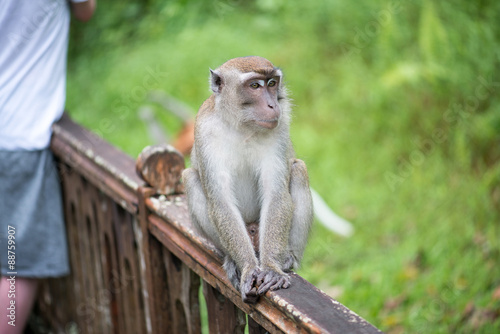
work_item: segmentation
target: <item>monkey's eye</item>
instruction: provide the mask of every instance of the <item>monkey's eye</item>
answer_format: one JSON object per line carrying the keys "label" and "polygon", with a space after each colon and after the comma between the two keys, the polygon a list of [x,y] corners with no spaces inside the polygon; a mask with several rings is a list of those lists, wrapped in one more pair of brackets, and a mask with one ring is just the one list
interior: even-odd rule
{"label": "monkey's eye", "polygon": [[260,84],[256,82],[255,82],[251,84],[250,83],[250,87],[256,89],[260,87]]}
{"label": "monkey's eye", "polygon": [[277,82],[276,80],[272,79],[271,78],[268,82],[268,87],[272,87],[276,86]]}

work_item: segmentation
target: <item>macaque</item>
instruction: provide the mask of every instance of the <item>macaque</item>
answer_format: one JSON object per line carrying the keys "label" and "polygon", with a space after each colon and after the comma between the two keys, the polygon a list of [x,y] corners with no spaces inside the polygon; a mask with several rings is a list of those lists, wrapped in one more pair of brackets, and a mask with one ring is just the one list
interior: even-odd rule
{"label": "macaque", "polygon": [[[275,290],[290,287],[289,271],[298,266],[302,258],[313,219],[313,210],[307,170],[304,162],[296,158],[289,134],[291,105],[283,79],[282,71],[265,58],[253,56],[231,59],[215,70],[210,70],[210,85],[213,93],[200,107],[195,124],[195,142],[191,155],[191,167],[182,172],[191,217],[196,229],[213,244],[224,256],[224,268],[230,281],[240,292],[244,302],[254,303],[269,290]],[[246,228],[251,224],[258,224],[258,236],[257,247],[253,246]]]}

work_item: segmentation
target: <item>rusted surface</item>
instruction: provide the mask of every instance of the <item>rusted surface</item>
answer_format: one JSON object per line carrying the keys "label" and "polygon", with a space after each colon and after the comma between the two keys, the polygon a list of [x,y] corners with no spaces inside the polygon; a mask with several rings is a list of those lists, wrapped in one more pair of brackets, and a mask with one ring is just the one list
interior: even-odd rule
{"label": "rusted surface", "polygon": [[265,334],[268,332],[250,317],[248,317],[248,328],[249,334]]}
{"label": "rusted surface", "polygon": [[[102,205],[96,206],[98,198],[94,188],[80,175],[63,166],[65,172],[62,176],[65,212],[68,234],[75,241],[70,250],[71,267],[75,283],[74,298],[76,314],[76,322],[84,326],[87,333],[96,333],[103,332],[107,320],[111,313],[95,311],[103,304],[104,295],[99,292],[99,288],[103,286],[104,282],[103,274],[100,267],[95,273],[96,264],[100,263],[99,254],[95,253],[99,248],[95,246],[99,241],[96,225],[98,221],[97,215],[101,214]],[[93,274],[87,277],[87,273]]]}
{"label": "rusted surface", "polygon": [[228,333],[243,334],[246,326],[246,317],[244,312],[239,309],[227,298],[216,289],[203,280],[203,292],[207,305],[209,329],[211,333]]}
{"label": "rusted surface", "polygon": [[35,312],[44,316],[47,325],[51,327],[55,333],[64,333],[68,332],[68,329],[75,324],[76,314],[76,305],[73,299],[65,298],[60,298],[60,296],[64,296],[73,290],[73,280],[68,277],[63,278],[52,278],[41,281],[38,290],[38,302],[35,308]]}
{"label": "rusted surface", "polygon": [[[139,227],[136,234],[139,244],[139,252],[141,267],[141,278],[144,283],[143,285],[144,307],[147,332],[156,333],[160,333],[161,319],[157,318],[161,315],[155,312],[158,303],[155,299],[155,293],[161,294],[165,291],[162,285],[156,286],[154,275],[163,274],[163,272],[158,272],[158,269],[163,269],[162,263],[158,259],[162,251],[161,246],[159,248],[147,230],[147,218],[148,210],[145,205],[145,199],[156,192],[151,188],[139,187],[138,191],[139,203]],[[169,296],[164,296],[167,300]],[[166,277],[161,278],[166,279]]]}
{"label": "rusted surface", "polygon": [[[200,276],[203,280],[211,313],[218,309],[232,319],[227,325],[240,331],[242,322],[238,308],[249,316],[249,332],[292,333],[375,333],[379,331],[351,311],[293,273],[291,288],[268,293],[255,305],[245,304],[227,279],[219,255],[210,243],[197,235],[190,222],[185,195],[159,196],[149,197],[154,191],[141,188],[143,182],[135,173],[135,165],[132,159],[65,117],[54,127],[55,133],[51,146],[60,163],[64,190],[64,201],[72,272],[70,277],[45,282],[38,301],[39,307],[55,329],[76,323],[80,333],[200,333],[198,290]],[[249,223],[249,234],[258,241],[258,227]],[[62,293],[63,286],[68,290]]]}
{"label": "rusted surface", "polygon": [[170,309],[172,313],[172,326],[168,328],[168,332],[174,334],[197,334],[201,332],[201,324],[198,294],[200,283],[199,277],[185,264],[171,252],[164,250],[163,255],[164,264],[167,272],[168,287],[170,299]]}
{"label": "rusted surface", "polygon": [[151,261],[150,259],[151,269],[147,271],[149,272],[152,279],[152,286],[148,289],[151,320],[152,333],[165,333],[167,328],[172,328],[174,325],[174,315],[170,308],[172,304],[169,289],[168,273],[164,263],[164,256],[163,254],[166,250],[162,244],[153,236],[149,233],[149,240]]}
{"label": "rusted surface", "polygon": [[[85,178],[62,162],[60,168],[63,187],[64,207],[71,268],[71,273],[69,277],[45,281],[40,294],[45,297],[39,299],[39,306],[42,313],[50,320],[54,328],[61,327],[67,329],[69,324],[76,323],[80,333],[146,333],[146,328],[139,265],[139,258],[134,228],[136,218]],[[59,286],[67,286],[67,291],[54,295]],[[63,319],[64,322],[56,326],[53,319]],[[63,317],[57,314],[65,313]],[[52,302],[47,302],[52,298]]]}
{"label": "rusted surface", "polygon": [[181,174],[185,167],[183,156],[173,147],[169,145],[155,145],[144,148],[136,160],[136,172],[143,180],[159,194],[168,195],[183,192],[183,186],[181,182]]}
{"label": "rusted surface", "polygon": [[[136,176],[133,169],[134,161],[118,150],[73,122],[66,115],[54,128],[54,136],[52,140],[51,147],[56,157],[60,162],[60,175],[63,187],[63,194],[71,269],[71,275],[66,278],[45,281],[41,294],[46,296],[39,299],[39,306],[42,312],[51,322],[54,328],[65,328],[65,332],[69,331],[68,326],[77,326],[80,333],[146,333],[146,318],[144,311],[144,305],[137,232],[136,226],[137,200],[136,188],[143,182]],[[60,312],[48,303],[51,297],[65,309]],[[65,314],[59,326],[54,325],[58,312]],[[53,295],[58,286],[67,286],[65,293]]]}
{"label": "rusted surface", "polygon": [[291,276],[291,287],[265,294],[267,301],[274,307],[278,308],[284,314],[293,319],[299,324],[310,331],[320,333],[378,333],[379,331],[369,323],[354,312],[350,310],[337,301],[331,298],[298,275],[294,273]]}

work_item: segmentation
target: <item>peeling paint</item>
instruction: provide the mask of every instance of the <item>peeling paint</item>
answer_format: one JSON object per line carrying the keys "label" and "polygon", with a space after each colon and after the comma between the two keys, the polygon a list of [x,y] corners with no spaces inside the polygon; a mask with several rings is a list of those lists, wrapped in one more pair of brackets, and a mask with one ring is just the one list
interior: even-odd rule
{"label": "peeling paint", "polygon": [[155,210],[159,210],[160,204],[160,202],[158,201],[159,200],[153,197],[151,197],[150,200],[153,205],[153,206]]}
{"label": "peeling paint", "polygon": [[307,324],[312,322],[312,320],[302,312],[301,311],[296,309],[294,305],[289,303],[285,300],[275,295],[272,299],[275,303],[286,310],[286,312],[296,319],[302,323]]}
{"label": "peeling paint", "polygon": [[[138,189],[139,185],[133,180],[129,178],[111,165],[110,163],[101,157],[96,155],[93,149],[83,144],[88,143],[91,147],[92,145],[89,139],[83,142],[79,140],[63,129],[60,126],[56,125],[53,128],[53,132],[62,138],[69,143],[71,147],[72,147],[108,172],[124,183],[128,187],[135,191]],[[101,142],[103,140],[90,133],[89,135],[94,137],[95,141]]]}

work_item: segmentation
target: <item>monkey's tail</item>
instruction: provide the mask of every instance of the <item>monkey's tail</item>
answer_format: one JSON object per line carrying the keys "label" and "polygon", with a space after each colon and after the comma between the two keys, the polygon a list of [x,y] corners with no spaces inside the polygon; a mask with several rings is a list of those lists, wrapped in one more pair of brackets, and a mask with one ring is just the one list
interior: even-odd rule
{"label": "monkey's tail", "polygon": [[315,190],[311,188],[311,192],[313,203],[314,213],[318,221],[324,226],[330,230],[342,236],[346,237],[350,237],[354,233],[354,229],[351,223],[350,223],[333,212],[318,193]]}

